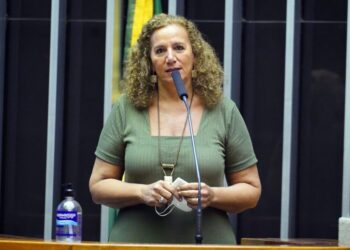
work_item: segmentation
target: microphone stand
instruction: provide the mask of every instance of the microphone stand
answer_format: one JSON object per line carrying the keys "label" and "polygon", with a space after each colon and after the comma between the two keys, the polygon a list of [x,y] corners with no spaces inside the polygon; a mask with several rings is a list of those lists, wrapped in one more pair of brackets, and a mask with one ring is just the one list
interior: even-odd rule
{"label": "microphone stand", "polygon": [[184,103],[186,107],[188,118],[189,129],[191,138],[193,155],[194,159],[198,185],[198,202],[196,212],[196,227],[195,238],[196,244],[201,244],[203,239],[202,232],[202,211],[201,188],[201,178],[200,171],[198,163],[197,154],[195,145],[195,141],[193,133],[192,120],[192,118],[189,105],[188,106],[187,98],[188,96],[182,80],[181,75],[178,70],[174,70],[171,74],[178,94],[180,98]]}
{"label": "microphone stand", "polygon": [[202,231],[202,212],[201,191],[201,178],[199,166],[197,157],[197,153],[196,149],[194,136],[192,122],[192,118],[189,106],[187,100],[187,95],[182,95],[181,98],[185,105],[187,110],[188,118],[189,129],[191,138],[192,148],[195,165],[196,175],[197,175],[198,189],[198,202],[196,210],[196,225],[195,238],[196,244],[202,244],[202,238],[203,240]]}

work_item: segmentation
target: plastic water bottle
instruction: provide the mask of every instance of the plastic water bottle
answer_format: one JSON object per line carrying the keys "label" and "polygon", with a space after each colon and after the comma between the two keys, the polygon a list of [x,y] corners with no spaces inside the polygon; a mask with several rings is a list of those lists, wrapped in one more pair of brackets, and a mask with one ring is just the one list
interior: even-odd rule
{"label": "plastic water bottle", "polygon": [[66,183],[68,184],[64,184],[64,189],[63,193],[65,198],[58,206],[56,210],[56,241],[73,242],[81,242],[82,234],[82,209],[80,205],[74,198],[74,191],[71,183]]}

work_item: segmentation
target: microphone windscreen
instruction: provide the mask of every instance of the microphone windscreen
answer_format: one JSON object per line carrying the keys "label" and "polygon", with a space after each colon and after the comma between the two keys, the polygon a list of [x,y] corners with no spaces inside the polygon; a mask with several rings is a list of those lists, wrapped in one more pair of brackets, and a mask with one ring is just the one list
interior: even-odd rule
{"label": "microphone windscreen", "polygon": [[184,86],[183,80],[182,80],[180,72],[177,70],[176,70],[171,73],[171,75],[172,77],[178,94],[181,100],[184,96],[188,97],[186,90]]}

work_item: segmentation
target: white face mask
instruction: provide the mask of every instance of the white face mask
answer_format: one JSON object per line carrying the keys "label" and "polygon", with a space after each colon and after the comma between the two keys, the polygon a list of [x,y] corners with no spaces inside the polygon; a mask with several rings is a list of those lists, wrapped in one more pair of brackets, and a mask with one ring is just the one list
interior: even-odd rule
{"label": "white face mask", "polygon": [[[161,211],[160,210],[159,212],[157,207],[155,207],[155,211],[159,216],[164,217],[170,214],[173,210],[176,207],[181,210],[185,212],[190,212],[193,210],[187,204],[186,200],[185,199],[179,200],[174,197],[171,203],[165,208]],[[174,187],[178,187],[186,183],[188,183],[182,179],[178,177],[172,184]]]}

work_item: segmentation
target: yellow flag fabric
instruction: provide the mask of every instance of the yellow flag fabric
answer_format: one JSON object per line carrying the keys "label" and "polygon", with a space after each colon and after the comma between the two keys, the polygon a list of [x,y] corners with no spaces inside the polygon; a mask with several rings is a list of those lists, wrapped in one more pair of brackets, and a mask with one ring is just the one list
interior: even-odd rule
{"label": "yellow flag fabric", "polygon": [[128,0],[128,5],[127,22],[125,32],[124,48],[123,57],[123,62],[127,61],[129,50],[132,46],[136,44],[138,38],[142,30],[143,25],[154,15],[162,12],[161,0]]}
{"label": "yellow flag fabric", "polygon": [[136,0],[135,4],[134,19],[132,30],[131,42],[131,46],[135,45],[143,26],[153,15],[153,0]]}

